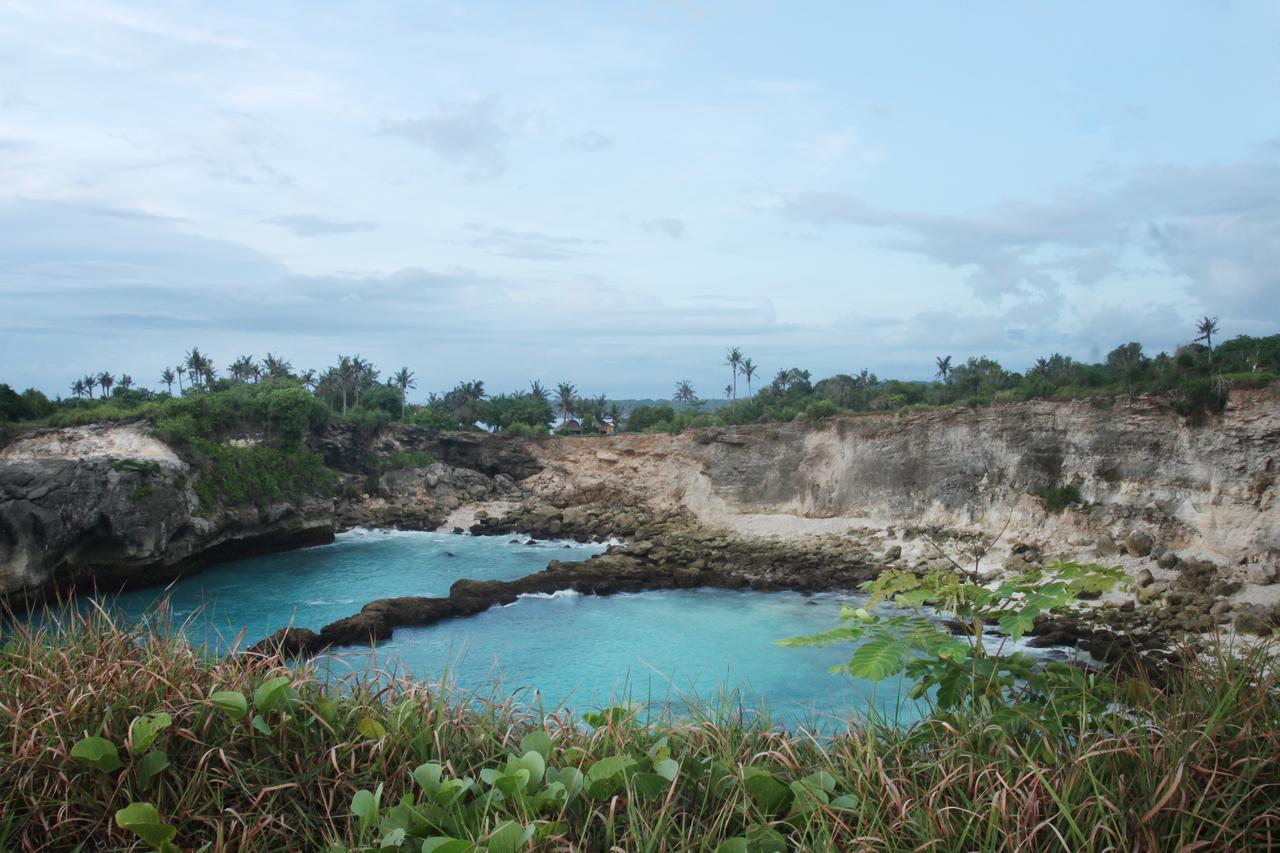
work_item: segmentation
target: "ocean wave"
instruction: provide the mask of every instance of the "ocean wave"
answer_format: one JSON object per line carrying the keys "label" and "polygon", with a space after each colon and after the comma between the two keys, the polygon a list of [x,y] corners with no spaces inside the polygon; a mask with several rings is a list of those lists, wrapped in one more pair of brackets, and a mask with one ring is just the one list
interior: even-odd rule
{"label": "ocean wave", "polygon": [[[572,589],[565,589],[547,593],[528,593],[517,595],[517,601],[524,599],[540,599],[545,600],[566,599],[570,600],[580,598],[582,594]],[[513,606],[510,604],[503,606]]]}

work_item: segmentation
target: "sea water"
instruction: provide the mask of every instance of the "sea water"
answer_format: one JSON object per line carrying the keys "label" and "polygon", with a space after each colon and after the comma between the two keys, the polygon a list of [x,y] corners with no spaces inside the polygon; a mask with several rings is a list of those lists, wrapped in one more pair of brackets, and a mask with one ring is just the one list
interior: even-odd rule
{"label": "sea water", "polygon": [[[422,627],[400,628],[377,648],[351,647],[334,650],[321,660],[322,671],[337,676],[369,665],[436,684],[444,679],[466,693],[499,700],[514,694],[518,704],[547,711],[562,709],[574,714],[624,701],[635,701],[651,712],[667,709],[686,714],[697,708],[743,709],[749,716],[765,711],[780,724],[828,729],[869,710],[905,722],[918,714],[894,679],[874,684],[830,673],[829,667],[848,661],[851,647],[793,648],[778,646],[777,640],[836,628],[841,604],[864,600],[855,592],[814,594],[696,589],[645,592],[604,597],[580,595],[571,591],[526,596],[479,614]],[[168,586],[102,597],[127,618],[153,618],[160,601],[191,640],[221,651],[248,646],[286,625],[314,629],[355,612],[372,599],[399,596],[444,596],[457,579],[511,579],[542,570],[551,559],[582,560],[606,546],[421,532],[353,530],[339,535],[335,543],[281,554],[223,563]]]}

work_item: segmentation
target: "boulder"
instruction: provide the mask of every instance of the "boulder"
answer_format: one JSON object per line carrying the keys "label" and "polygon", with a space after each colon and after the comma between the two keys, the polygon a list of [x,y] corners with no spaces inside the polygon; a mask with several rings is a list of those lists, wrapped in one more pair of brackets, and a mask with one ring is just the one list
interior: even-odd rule
{"label": "boulder", "polygon": [[1132,531],[1124,541],[1124,546],[1125,550],[1130,556],[1137,557],[1145,557],[1150,554],[1154,545],[1154,541],[1150,535],[1142,531]]}

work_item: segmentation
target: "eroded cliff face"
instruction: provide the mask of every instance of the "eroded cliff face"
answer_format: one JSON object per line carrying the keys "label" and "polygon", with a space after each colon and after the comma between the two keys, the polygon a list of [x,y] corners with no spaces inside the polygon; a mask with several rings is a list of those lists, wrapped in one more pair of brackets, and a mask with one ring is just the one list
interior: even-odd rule
{"label": "eroded cliff face", "polygon": [[333,500],[314,500],[201,514],[190,484],[190,469],[173,451],[138,426],[101,426],[42,432],[19,440],[0,451],[0,595],[47,591],[54,585],[109,590],[132,584],[159,583],[187,569],[222,560],[325,542],[334,538]]}
{"label": "eroded cliff face", "polygon": [[[153,583],[216,560],[328,541],[339,527],[357,524],[432,527],[473,504],[499,502],[554,506],[650,507],[743,537],[838,537],[852,530],[873,531],[885,548],[916,559],[921,545],[903,538],[902,529],[933,525],[994,534],[1005,530],[1004,546],[1031,543],[1049,553],[1106,557],[1135,532],[1166,549],[1253,571],[1267,582],[1280,558],[1280,519],[1276,484],[1280,455],[1280,387],[1233,394],[1225,413],[1202,424],[1189,423],[1160,400],[1044,402],[839,418],[816,424],[760,425],[677,435],[520,439],[396,427],[366,442],[344,424],[313,438],[313,447],[346,477],[345,497],[201,513],[186,463],[139,425],[48,431],[18,440],[0,452],[0,595],[47,588],[52,584]],[[363,455],[428,452],[437,460],[429,467],[385,474],[371,491],[361,470]],[[1048,511],[1041,497],[1053,486],[1076,485],[1084,504],[1056,513]]]}
{"label": "eroded cliff face", "polygon": [[[1280,460],[1280,386],[1233,394],[1225,413],[1204,423],[1190,423],[1161,400],[1040,402],[831,419],[815,427],[806,424],[762,425],[678,435],[621,435],[605,439],[540,439],[532,447],[546,467],[526,483],[538,494],[563,503],[585,502],[611,492],[684,505],[704,522],[748,534],[835,533],[853,526],[930,525],[979,528],[993,534],[1008,526],[1009,538],[1041,542],[1062,550],[1143,531],[1168,548],[1191,551],[1226,562],[1270,560],[1280,554],[1280,515],[1276,483]],[[1057,514],[1047,510],[1041,496],[1060,484],[1077,486],[1084,505]]]}

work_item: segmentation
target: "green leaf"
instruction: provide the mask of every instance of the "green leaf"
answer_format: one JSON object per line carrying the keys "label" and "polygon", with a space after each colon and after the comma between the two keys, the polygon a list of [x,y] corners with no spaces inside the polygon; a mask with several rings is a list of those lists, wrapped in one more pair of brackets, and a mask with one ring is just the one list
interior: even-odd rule
{"label": "green leaf", "polygon": [[170,765],[167,755],[163,750],[157,749],[148,753],[135,763],[134,768],[140,784],[143,788],[149,787],[153,779]]}
{"label": "green leaf", "polygon": [[792,791],[769,772],[760,768],[749,767],[744,770],[744,786],[763,811],[768,814],[775,814],[784,811],[790,806],[793,796]]}
{"label": "green leaf", "polygon": [[636,765],[636,760],[626,755],[618,755],[605,758],[595,762],[587,771],[587,778],[594,781],[608,779],[623,773]]}
{"label": "green leaf", "polygon": [[715,853],[750,853],[750,849],[746,838],[741,836],[737,836],[726,839],[716,849]]}
{"label": "green leaf", "polygon": [[241,719],[247,712],[247,700],[243,694],[233,691],[216,691],[210,697],[211,703],[225,712],[235,720]]}
{"label": "green leaf", "polygon": [[655,773],[669,781],[674,781],[679,771],[679,763],[672,758],[667,758],[660,761],[655,764]]}
{"label": "green leaf", "polygon": [[528,733],[520,740],[520,748],[522,752],[537,752],[544,760],[550,758],[554,745],[552,738],[544,731],[536,730]]}
{"label": "green leaf", "polygon": [[139,716],[132,722],[128,738],[128,744],[130,752],[135,755],[147,752],[154,743],[160,732],[170,727],[172,722],[171,717],[168,713],[159,712]]}
{"label": "green leaf", "polygon": [[284,676],[280,676],[268,680],[258,687],[254,695],[254,703],[259,712],[265,714],[284,703],[288,699],[287,689],[290,684],[290,679]]}
{"label": "green leaf", "polygon": [[357,724],[357,730],[361,735],[370,740],[379,740],[385,736],[387,732],[384,726],[376,720],[369,717],[362,717]]}
{"label": "green leaf", "polygon": [[1034,627],[1034,620],[1039,611],[1035,608],[1024,608],[1024,609],[1007,613],[999,618],[998,623],[1000,629],[1014,640],[1018,640],[1028,631]]}
{"label": "green leaf", "polygon": [[849,669],[854,677],[872,681],[882,680],[900,671],[903,667],[903,659],[910,649],[905,640],[891,636],[881,636],[869,640],[855,650],[850,660]]}
{"label": "green leaf", "polygon": [[351,809],[352,813],[363,821],[372,821],[377,817],[381,788],[380,784],[376,794],[366,789],[361,789],[357,791],[352,800]]}
{"label": "green leaf", "polygon": [[531,789],[540,785],[544,777],[546,764],[542,754],[535,751],[528,751],[518,758],[512,758],[508,760],[508,769],[525,769],[528,773],[528,784]]}
{"label": "green leaf", "polygon": [[469,853],[475,849],[475,845],[471,842],[450,837],[436,836],[424,840],[421,847],[422,853]]}
{"label": "green leaf", "polygon": [[176,833],[176,828],[163,823],[156,808],[148,802],[131,803],[115,813],[115,821],[118,827],[132,831],[148,844],[158,847],[172,839]]}
{"label": "green leaf", "polygon": [[96,736],[90,736],[81,740],[74,745],[70,753],[71,757],[76,759],[103,772],[111,773],[121,766],[118,750],[114,744],[104,738]]}
{"label": "green leaf", "polygon": [[395,828],[383,834],[378,847],[383,848],[398,848],[405,842],[406,832],[404,828]]}
{"label": "green leaf", "polygon": [[269,736],[272,734],[272,730],[270,726],[261,715],[255,715],[253,718],[252,724],[255,729],[264,735]]}
{"label": "green leaf", "polygon": [[439,763],[429,762],[421,765],[414,770],[412,775],[415,781],[427,795],[433,795],[440,789],[443,772],[443,767]]}
{"label": "green leaf", "polygon": [[666,793],[669,787],[669,781],[663,777],[653,773],[637,773],[631,779],[632,788],[642,797],[659,797]]}
{"label": "green leaf", "polygon": [[525,827],[514,821],[507,821],[499,826],[488,838],[488,853],[514,853],[525,846],[525,842],[533,836],[534,827]]}

